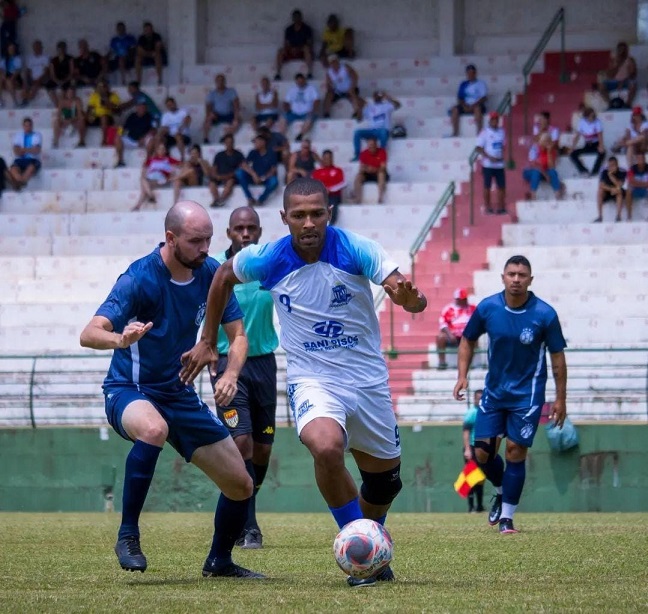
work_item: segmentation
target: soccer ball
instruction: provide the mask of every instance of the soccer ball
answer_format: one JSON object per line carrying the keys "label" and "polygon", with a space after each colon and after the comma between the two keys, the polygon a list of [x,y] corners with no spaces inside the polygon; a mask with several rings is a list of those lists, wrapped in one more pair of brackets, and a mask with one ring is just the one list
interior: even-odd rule
{"label": "soccer ball", "polygon": [[340,531],[336,537],[333,546],[335,558],[338,565],[347,575],[360,579],[371,577],[391,562],[393,545],[389,532],[380,524],[370,519],[359,519],[346,524]]}

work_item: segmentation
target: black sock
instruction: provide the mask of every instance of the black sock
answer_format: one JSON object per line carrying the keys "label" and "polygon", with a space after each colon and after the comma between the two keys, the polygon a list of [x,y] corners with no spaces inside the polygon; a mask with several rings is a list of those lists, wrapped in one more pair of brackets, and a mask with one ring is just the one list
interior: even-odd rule
{"label": "black sock", "polygon": [[214,534],[211,548],[208,557],[211,559],[217,559],[224,564],[231,563],[231,552],[246,523],[249,500],[237,501],[228,498],[222,493],[219,498],[214,520]]}
{"label": "black sock", "polygon": [[263,465],[253,464],[254,475],[256,491],[260,488],[263,483],[269,467],[269,465]]}
{"label": "black sock", "polygon": [[502,486],[502,483],[504,471],[504,463],[502,458],[499,454],[494,456],[490,457],[486,463],[478,463],[483,472],[494,487],[498,487]]}
{"label": "black sock", "polygon": [[245,524],[245,530],[253,529],[257,529],[259,528],[257,523],[256,516],[255,495],[258,488],[257,484],[256,469],[257,466],[253,464],[252,460],[246,460],[245,462],[246,470],[251,477],[253,482],[254,488],[252,497],[250,497],[248,505],[247,520]]}

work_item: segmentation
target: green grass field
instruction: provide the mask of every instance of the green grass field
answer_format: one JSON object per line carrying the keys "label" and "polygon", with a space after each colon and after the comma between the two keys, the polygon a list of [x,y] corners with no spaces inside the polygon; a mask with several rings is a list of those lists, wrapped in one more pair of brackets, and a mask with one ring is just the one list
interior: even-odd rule
{"label": "green grass field", "polygon": [[330,552],[335,531],[329,515],[261,515],[260,521],[266,537],[263,551],[235,551],[235,561],[268,575],[267,581],[203,579],[200,572],[210,542],[212,517],[207,514],[145,514],[142,519],[142,544],[150,565],[145,574],[122,572],[112,551],[118,520],[118,514],[4,514],[0,514],[0,613],[57,612],[210,612],[482,612],[648,612],[648,514],[520,514],[516,521],[523,532],[518,535],[501,536],[487,525],[484,515],[393,514],[387,523],[394,539],[396,583],[361,589],[349,589]]}

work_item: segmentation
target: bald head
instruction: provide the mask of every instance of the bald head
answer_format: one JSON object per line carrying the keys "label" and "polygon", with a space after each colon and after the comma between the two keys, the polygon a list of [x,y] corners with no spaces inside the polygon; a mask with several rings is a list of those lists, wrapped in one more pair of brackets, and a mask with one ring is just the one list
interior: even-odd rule
{"label": "bald head", "polygon": [[169,209],[165,219],[165,232],[171,232],[177,236],[181,235],[189,226],[194,227],[212,227],[212,222],[207,212],[202,205],[194,201],[184,200],[186,201],[179,201]]}

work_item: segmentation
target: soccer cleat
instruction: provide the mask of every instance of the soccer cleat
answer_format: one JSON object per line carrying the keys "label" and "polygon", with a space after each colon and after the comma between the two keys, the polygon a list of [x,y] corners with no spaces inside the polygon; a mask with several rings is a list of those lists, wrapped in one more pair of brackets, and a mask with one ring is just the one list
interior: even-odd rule
{"label": "soccer cleat", "polygon": [[244,549],[260,549],[263,547],[262,540],[263,542],[263,537],[259,529],[253,528],[246,530],[243,540],[243,543],[239,546]]}
{"label": "soccer cleat", "polygon": [[500,519],[501,514],[502,510],[502,494],[496,494],[493,496],[494,500],[489,513],[488,521],[491,526],[497,525]]}
{"label": "soccer cleat", "polygon": [[520,532],[516,529],[514,527],[512,519],[506,518],[501,518],[499,522],[499,530],[500,534],[516,534]]}
{"label": "soccer cleat", "polygon": [[378,582],[390,582],[395,581],[395,576],[390,566],[387,566],[379,571],[376,575],[365,579],[360,579],[349,576],[347,578],[347,584],[351,587],[359,587],[374,586]]}
{"label": "soccer cleat", "polygon": [[223,577],[249,579],[262,579],[266,577],[261,574],[245,568],[231,562],[223,564],[214,559],[207,558],[203,567],[202,573],[203,577]]}
{"label": "soccer cleat", "polygon": [[139,537],[135,536],[128,536],[118,540],[114,549],[122,569],[130,571],[137,571],[144,572],[147,567],[147,560],[141,549],[140,544]]}

